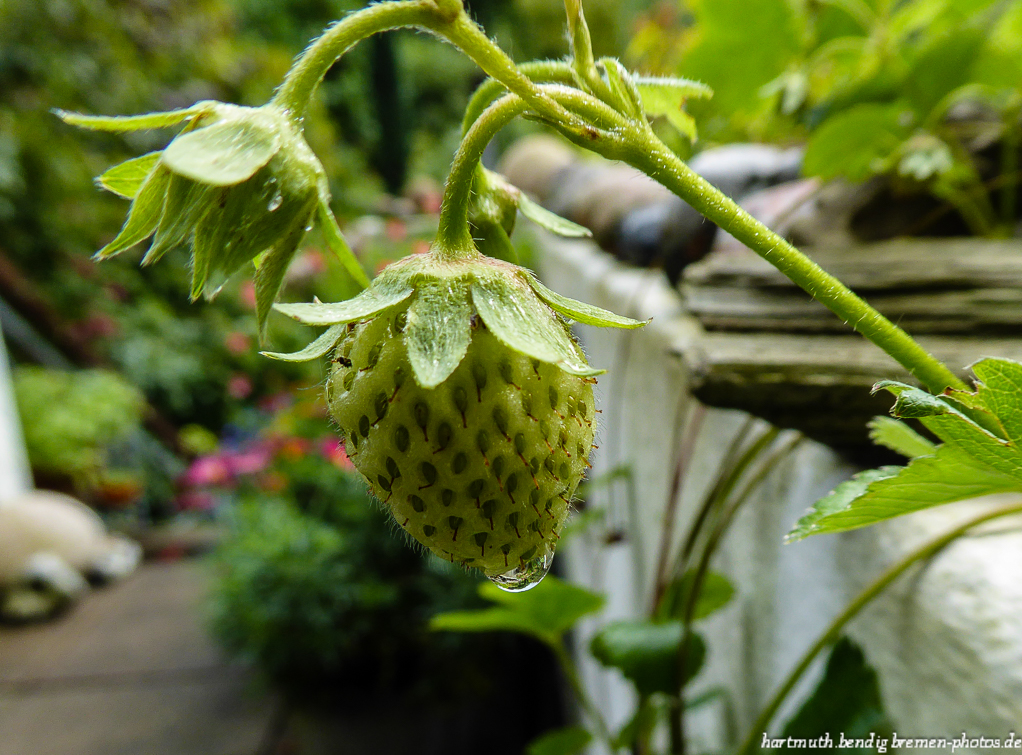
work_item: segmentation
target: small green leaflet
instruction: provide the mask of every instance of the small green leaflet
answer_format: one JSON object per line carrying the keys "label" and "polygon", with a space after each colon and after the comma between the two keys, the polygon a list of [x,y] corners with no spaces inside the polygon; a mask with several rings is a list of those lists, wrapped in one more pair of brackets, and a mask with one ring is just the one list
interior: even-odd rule
{"label": "small green leaflet", "polygon": [[572,726],[548,732],[528,745],[525,755],[577,755],[583,751],[592,739],[591,733],[580,727]]}
{"label": "small green leaflet", "polygon": [[[692,619],[697,620],[704,618],[718,611],[729,603],[735,592],[733,585],[725,576],[713,571],[707,573],[695,604]],[[669,584],[656,610],[657,621],[683,620],[690,596],[694,575],[693,571],[689,571]]]}
{"label": "small green leaflet", "polygon": [[[635,686],[640,695],[647,696],[658,692],[675,696],[681,686],[678,658],[684,631],[681,621],[657,623],[640,621],[619,621],[608,624],[595,635],[590,646],[593,656],[604,665],[619,669]],[[698,674],[705,658],[705,643],[698,634],[691,634],[685,666],[685,682]]]}
{"label": "small green leaflet", "polygon": [[104,189],[127,199],[135,199],[145,181],[160,159],[161,152],[153,152],[126,161],[109,169],[95,180]]}
{"label": "small green leaflet", "polygon": [[523,192],[518,199],[518,209],[525,217],[551,232],[561,236],[575,238],[590,238],[593,234],[589,229],[559,216],[529,199]]}
{"label": "small green leaflet", "polygon": [[893,412],[896,416],[916,418],[945,443],[930,449],[926,440],[906,427],[884,426],[878,431],[884,442],[902,453],[922,452],[905,467],[888,467],[864,472],[844,483],[814,505],[788,536],[789,542],[814,534],[854,529],[928,507],[994,493],[1022,491],[1022,450],[1018,444],[1022,434],[1022,364],[1003,359],[985,359],[972,366],[979,383],[975,394],[952,393],[938,397],[914,387],[886,380],[877,386],[897,395]]}
{"label": "small green leaflet", "polygon": [[478,632],[485,631],[512,631],[528,634],[551,646],[558,646],[564,635],[581,618],[602,609],[604,602],[603,596],[548,575],[538,586],[524,593],[508,593],[487,582],[479,588],[480,595],[498,605],[488,609],[442,613],[434,616],[430,623],[430,629],[437,630]]}
{"label": "small green leaflet", "polygon": [[909,458],[932,455],[938,446],[918,433],[905,423],[895,418],[878,416],[873,418],[868,424],[871,440],[877,445],[883,446]]}
{"label": "small green leaflet", "polygon": [[192,117],[209,113],[215,109],[216,103],[204,100],[188,108],[170,111],[130,116],[90,116],[57,109],[52,111],[68,124],[88,129],[112,132],[123,132],[168,127],[172,126]]}
{"label": "small green leaflet", "polygon": [[663,77],[641,77],[634,80],[642,100],[643,107],[649,116],[664,116],[681,133],[691,141],[696,141],[697,131],[694,119],[682,109],[685,103],[690,98],[710,98],[713,93],[711,88],[702,83],[681,78]]}

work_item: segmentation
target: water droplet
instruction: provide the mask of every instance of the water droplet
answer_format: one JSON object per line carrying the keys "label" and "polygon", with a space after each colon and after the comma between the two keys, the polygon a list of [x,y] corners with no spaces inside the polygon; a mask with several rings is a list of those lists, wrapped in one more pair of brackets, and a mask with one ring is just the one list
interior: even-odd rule
{"label": "water droplet", "polygon": [[282,195],[278,193],[272,198],[268,204],[268,210],[272,212],[276,211],[281,205],[283,201]]}
{"label": "water droplet", "polygon": [[514,593],[527,591],[537,586],[547,574],[552,563],[554,553],[551,545],[545,551],[524,562],[524,564],[499,575],[488,575],[488,579],[504,591]]}

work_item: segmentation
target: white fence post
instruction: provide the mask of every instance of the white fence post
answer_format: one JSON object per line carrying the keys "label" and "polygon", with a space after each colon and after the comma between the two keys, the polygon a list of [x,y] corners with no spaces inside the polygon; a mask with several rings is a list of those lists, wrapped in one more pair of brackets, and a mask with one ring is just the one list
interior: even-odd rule
{"label": "white fence post", "polygon": [[0,504],[33,488],[14,393],[13,384],[2,332],[0,329]]}

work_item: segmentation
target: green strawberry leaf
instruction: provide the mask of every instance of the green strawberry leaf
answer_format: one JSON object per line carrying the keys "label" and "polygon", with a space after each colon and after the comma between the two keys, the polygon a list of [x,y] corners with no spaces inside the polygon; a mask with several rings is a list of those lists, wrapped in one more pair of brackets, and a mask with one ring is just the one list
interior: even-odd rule
{"label": "green strawberry leaf", "polygon": [[464,284],[453,282],[449,283],[431,282],[418,286],[415,298],[409,308],[407,326],[403,336],[410,362],[418,385],[430,390],[446,380],[462,361],[471,340],[471,318],[472,314]]}
{"label": "green strawberry leaf", "polygon": [[[705,578],[700,592],[697,598],[692,620],[698,620],[706,617],[726,606],[731,600],[735,592],[733,585],[725,576],[715,572],[708,572]],[[682,620],[689,599],[695,572],[689,571],[669,584],[656,610],[656,621]]]}
{"label": "green strawberry leaf", "polygon": [[585,729],[575,726],[571,726],[548,732],[529,744],[526,749],[526,755],[577,755],[583,752],[592,739],[592,735]]}
{"label": "green strawberry leaf", "polygon": [[413,292],[412,288],[405,286],[386,287],[375,284],[351,299],[334,303],[313,303],[277,304],[273,307],[283,314],[304,324],[313,326],[343,324],[369,319],[409,298]]}
{"label": "green strawberry leaf", "polygon": [[948,443],[938,447],[933,454],[914,459],[905,467],[890,466],[866,471],[839,485],[830,494],[814,504],[786,538],[789,542],[802,539],[810,535],[855,529],[933,506],[988,494],[1022,490],[1022,481],[983,464],[957,446]]}
{"label": "green strawberry leaf", "polygon": [[937,445],[918,433],[907,424],[891,417],[878,416],[873,418],[868,424],[871,440],[876,444],[890,449],[908,458],[932,455],[937,450]]}
{"label": "green strawberry leaf", "polygon": [[976,396],[997,420],[1005,438],[1016,444],[1022,442],[1022,364],[1010,360],[986,358],[970,366],[981,386]]}
{"label": "green strawberry leaf", "polygon": [[284,353],[263,351],[259,353],[269,358],[282,361],[297,362],[308,361],[322,357],[330,351],[344,335],[346,331],[346,326],[339,324],[330,327],[315,340],[300,351],[292,353]]}
{"label": "green strawberry leaf", "polygon": [[[257,322],[260,339],[264,338],[266,322],[283,281],[286,272],[306,232],[305,228],[308,216],[298,218],[287,235],[283,236],[271,250],[261,260],[254,277]],[[311,214],[313,208],[310,202],[307,213]]]}
{"label": "green strawberry leaf", "polygon": [[344,238],[326,198],[321,194],[317,207],[317,212],[324,238],[329,248],[335,255],[348,274],[363,288],[367,288],[370,284],[368,277],[348,244]]}
{"label": "green strawberry leaf", "polygon": [[280,148],[281,142],[280,130],[271,124],[260,124],[252,116],[248,118],[224,120],[180,135],[169,144],[164,152],[163,161],[174,173],[198,182],[214,186],[230,186],[249,179],[272,158]]}
{"label": "green strawberry leaf", "polygon": [[911,134],[911,122],[904,117],[912,112],[905,106],[897,103],[891,104],[865,103],[838,112],[824,121],[809,137],[804,158],[804,174],[826,180],[841,176],[851,182],[860,182],[886,170],[886,162]]}
{"label": "green strawberry leaf", "polygon": [[529,199],[523,192],[518,199],[518,209],[525,217],[549,231],[560,236],[576,238],[590,238],[593,234],[589,229],[559,216]]}
{"label": "green strawberry leaf", "polygon": [[113,240],[95,254],[95,260],[105,260],[126,250],[149,237],[156,231],[163,213],[167,189],[171,175],[166,169],[157,166],[146,178],[130,206],[127,218],[121,230]]}
{"label": "green strawberry leaf", "polygon": [[550,309],[541,302],[524,281],[510,279],[504,276],[495,276],[485,280],[475,280],[471,287],[473,303],[486,325],[500,341],[516,351],[541,361],[556,365],[570,374],[586,378],[604,373],[589,366],[569,336],[566,327]]}
{"label": "green strawberry leaf", "polygon": [[686,101],[691,98],[710,98],[713,93],[711,88],[701,83],[679,78],[657,77],[635,79],[635,84],[641,97],[644,110],[650,116],[664,116],[677,130],[691,141],[696,141],[697,131],[695,120],[682,109]]}
{"label": "green strawberry leaf", "polygon": [[136,158],[130,159],[111,168],[96,179],[97,183],[103,188],[123,198],[134,199],[158,162],[162,153],[158,151],[146,154]]}
{"label": "green strawberry leaf", "polygon": [[612,327],[632,329],[646,325],[650,320],[640,321],[618,315],[607,310],[563,296],[544,286],[532,274],[527,274],[528,281],[537,295],[551,308],[566,318],[583,324],[599,327]]}
{"label": "green strawberry leaf", "polygon": [[491,583],[481,584],[479,591],[481,596],[499,605],[494,607],[480,610],[447,612],[434,616],[429,627],[434,630],[481,632],[486,631],[512,631],[530,635],[551,646],[559,647],[564,634],[583,617],[602,610],[605,600],[603,596],[548,575],[539,585],[524,593],[507,593]]}
{"label": "green strawberry leaf", "polygon": [[71,125],[89,129],[111,132],[122,132],[169,127],[196,116],[212,112],[217,103],[204,101],[184,109],[131,116],[92,116],[56,109],[52,111],[65,122]]}
{"label": "green strawberry leaf", "polygon": [[[617,668],[634,684],[640,695],[647,696],[658,692],[676,696],[682,684],[679,666],[679,652],[684,633],[681,621],[658,623],[646,621],[618,621],[606,625],[594,637],[590,645],[591,654],[604,665]],[[702,667],[706,652],[705,643],[700,635],[693,634],[689,645],[684,682],[692,679]]]}
{"label": "green strawberry leaf", "polygon": [[[925,427],[947,443],[963,451],[980,464],[1016,478],[1022,483],[1022,457],[1016,444],[1001,437],[1004,430],[996,433],[987,427],[999,430],[998,420],[988,412],[973,410],[971,417],[940,397],[935,397],[920,389],[891,381],[884,381],[877,385],[877,389],[884,388],[898,396],[892,411],[895,416],[918,418]],[[984,425],[979,424],[978,418],[983,418]]]}

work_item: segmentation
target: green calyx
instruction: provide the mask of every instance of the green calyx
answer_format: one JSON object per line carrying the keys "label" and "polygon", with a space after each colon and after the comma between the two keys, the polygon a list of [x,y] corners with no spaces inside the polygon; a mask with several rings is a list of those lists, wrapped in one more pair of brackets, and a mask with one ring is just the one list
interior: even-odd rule
{"label": "green calyx", "polygon": [[152,264],[176,247],[189,246],[193,257],[191,296],[213,299],[227,279],[250,261],[255,267],[256,308],[261,333],[288,266],[317,213],[323,225],[327,242],[357,281],[368,286],[368,281],[338,230],[329,205],[329,192],[323,168],[288,113],[273,105],[253,108],[207,101],[185,110],[126,117],[99,117],[57,112],[67,123],[112,132],[186,125],[162,152],[151,153],[115,166],[98,178],[99,185],[132,201],[121,232],[95,256],[103,261],[153,237],[142,264]]}
{"label": "green calyx", "polygon": [[478,318],[500,342],[517,352],[544,363],[555,365],[566,373],[580,377],[592,377],[604,371],[591,368],[570,335],[563,318],[598,326],[632,328],[645,324],[559,295],[542,286],[528,271],[508,263],[478,255],[445,261],[432,254],[405,258],[386,268],[367,290],[348,301],[338,303],[282,304],[275,306],[281,312],[305,324],[333,326],[311,345],[295,355],[267,354],[272,357],[292,360],[317,358],[329,352],[343,336],[346,324],[370,320],[391,310],[402,309],[407,321],[402,335],[417,384],[431,389],[443,383],[464,359]]}

